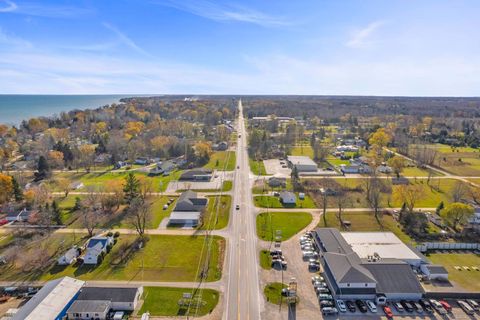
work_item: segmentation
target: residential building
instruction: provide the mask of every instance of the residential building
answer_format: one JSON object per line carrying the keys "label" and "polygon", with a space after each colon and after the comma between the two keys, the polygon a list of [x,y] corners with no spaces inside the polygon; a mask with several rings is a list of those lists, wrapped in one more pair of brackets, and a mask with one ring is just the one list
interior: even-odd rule
{"label": "residential building", "polygon": [[29,210],[25,208],[19,211],[17,210],[8,213],[5,219],[10,222],[27,222],[29,219],[31,217],[37,213],[36,211]]}
{"label": "residential building", "polygon": [[212,145],[212,149],[216,151],[226,151],[228,148],[228,142],[224,141],[222,141],[218,143]]}
{"label": "residential building", "polygon": [[86,252],[83,259],[83,263],[86,264],[96,265],[99,261],[99,256],[107,253],[107,247],[113,245],[113,237],[98,237],[94,237],[89,240],[86,247]]}
{"label": "residential building", "polygon": [[293,192],[287,191],[281,191],[279,194],[280,199],[281,203],[285,205],[285,204],[288,205],[296,204],[296,196]]}
{"label": "residential building", "polygon": [[60,265],[64,266],[65,265],[70,265],[76,262],[77,258],[80,256],[81,250],[76,246],[74,246],[68,250],[57,260],[57,264]]}
{"label": "residential building", "polygon": [[182,193],[178,200],[174,209],[171,213],[169,219],[169,225],[180,225],[190,227],[194,227],[198,225],[200,220],[201,214],[207,205],[208,199],[198,197],[196,192],[189,190]]}
{"label": "residential building", "polygon": [[68,308],[72,305],[79,293],[80,289],[84,286],[85,282],[80,280],[75,279],[68,277],[63,277],[46,283],[19,311],[13,316],[12,320],[61,320],[66,316]]}
{"label": "residential building", "polygon": [[212,172],[211,170],[203,169],[191,169],[193,170],[188,170],[183,173],[178,180],[183,181],[201,181],[205,182],[206,181],[210,181],[212,177]]}

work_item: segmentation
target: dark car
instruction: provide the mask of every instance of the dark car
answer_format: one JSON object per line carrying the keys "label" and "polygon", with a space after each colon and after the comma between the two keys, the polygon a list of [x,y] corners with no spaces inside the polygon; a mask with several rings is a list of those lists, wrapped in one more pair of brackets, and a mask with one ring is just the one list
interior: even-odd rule
{"label": "dark car", "polygon": [[358,308],[362,313],[366,313],[368,312],[368,308],[365,302],[361,300],[356,300],[355,303]]}
{"label": "dark car", "polygon": [[356,312],[356,307],[354,302],[349,300],[347,302],[346,300],[346,305],[348,310],[353,313],[354,312]]}
{"label": "dark car", "polygon": [[433,312],[434,312],[432,307],[428,301],[426,300],[419,300],[419,304],[422,306],[426,313],[433,314]]}
{"label": "dark car", "polygon": [[334,303],[331,301],[325,300],[321,300],[319,303],[321,308],[330,307],[334,307]]}
{"label": "dark car", "polygon": [[240,208],[240,206],[238,205],[236,205],[236,210],[239,210]]}
{"label": "dark car", "polygon": [[400,302],[404,308],[407,312],[413,312],[414,310],[414,309],[413,305],[408,302],[404,300],[403,300]]}

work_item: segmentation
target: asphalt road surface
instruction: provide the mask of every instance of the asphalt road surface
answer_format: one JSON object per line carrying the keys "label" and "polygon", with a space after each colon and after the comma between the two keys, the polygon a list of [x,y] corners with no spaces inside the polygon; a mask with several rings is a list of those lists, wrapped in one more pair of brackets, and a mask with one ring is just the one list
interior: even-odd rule
{"label": "asphalt road surface", "polygon": [[[234,208],[229,227],[230,234],[227,275],[226,302],[224,315],[223,319],[233,320],[248,319],[255,320],[260,319],[260,312],[262,300],[260,295],[259,284],[259,278],[257,246],[257,239],[255,233],[255,209],[253,205],[252,198],[251,188],[253,184],[253,175],[251,178],[248,158],[246,132],[243,114],[243,109],[241,101],[239,101],[238,133],[239,135],[236,152],[237,158],[237,168],[235,172],[233,195],[233,204]],[[234,209],[236,205],[240,206],[239,210]]]}

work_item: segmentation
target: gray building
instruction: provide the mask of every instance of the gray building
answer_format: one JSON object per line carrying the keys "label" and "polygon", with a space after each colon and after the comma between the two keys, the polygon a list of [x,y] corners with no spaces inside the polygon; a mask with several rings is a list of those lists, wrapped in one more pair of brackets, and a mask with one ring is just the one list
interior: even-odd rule
{"label": "gray building", "polygon": [[104,300],[75,300],[67,311],[67,315],[69,320],[89,320],[93,319],[98,320],[103,320],[107,319],[107,315],[111,308],[111,302]]}
{"label": "gray building", "polygon": [[291,168],[293,169],[295,167],[299,173],[306,172],[317,172],[318,170],[317,164],[310,158],[305,156],[288,156],[287,159]]}
{"label": "gray building", "polygon": [[200,220],[201,214],[207,205],[208,199],[204,198],[199,198],[196,192],[189,190],[182,193],[178,200],[174,209],[170,215],[168,224],[170,225],[194,227],[198,225]]}
{"label": "gray building", "polygon": [[410,265],[402,260],[389,258],[383,259],[375,255],[365,258],[360,258],[338,230],[333,228],[319,228],[313,233],[315,244],[321,253],[321,261],[327,281],[333,293],[337,298],[348,299],[374,299],[380,304],[385,303],[387,299],[391,300],[404,299],[420,299],[424,293],[424,291]]}
{"label": "gray building", "polygon": [[[110,309],[114,311],[133,311],[137,306],[138,302],[140,298],[143,293],[143,287],[84,287],[78,296],[77,301],[106,301],[110,302]],[[96,306],[93,303],[92,306]]]}
{"label": "gray building", "polygon": [[188,170],[183,173],[178,180],[183,181],[210,181],[212,177],[212,172],[211,170],[203,169],[191,169],[193,170]]}

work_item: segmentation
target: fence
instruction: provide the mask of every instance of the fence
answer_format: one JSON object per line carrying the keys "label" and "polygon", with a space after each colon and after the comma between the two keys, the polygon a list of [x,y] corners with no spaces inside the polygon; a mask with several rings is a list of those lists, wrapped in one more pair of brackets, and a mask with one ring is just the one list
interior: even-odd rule
{"label": "fence", "polygon": [[427,242],[415,247],[421,252],[426,252],[430,250],[479,250],[480,248],[480,244],[478,243],[459,243],[439,242]]}

